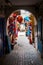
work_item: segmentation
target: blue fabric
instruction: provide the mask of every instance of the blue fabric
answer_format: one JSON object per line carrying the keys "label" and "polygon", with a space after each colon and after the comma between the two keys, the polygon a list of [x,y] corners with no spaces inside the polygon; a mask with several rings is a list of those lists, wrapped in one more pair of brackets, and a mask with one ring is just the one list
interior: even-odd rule
{"label": "blue fabric", "polygon": [[27,22],[29,22],[30,18],[27,16],[23,19]]}
{"label": "blue fabric", "polygon": [[28,29],[26,33],[28,37],[31,33],[30,26],[28,26]]}
{"label": "blue fabric", "polygon": [[26,32],[29,37],[30,34],[30,30],[29,30]]}

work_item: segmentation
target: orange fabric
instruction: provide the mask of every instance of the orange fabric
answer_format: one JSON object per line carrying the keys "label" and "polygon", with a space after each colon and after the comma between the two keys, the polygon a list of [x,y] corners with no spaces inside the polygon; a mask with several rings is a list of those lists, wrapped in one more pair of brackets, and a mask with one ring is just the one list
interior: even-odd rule
{"label": "orange fabric", "polygon": [[22,16],[18,16],[17,19],[18,22],[21,23],[23,19]]}

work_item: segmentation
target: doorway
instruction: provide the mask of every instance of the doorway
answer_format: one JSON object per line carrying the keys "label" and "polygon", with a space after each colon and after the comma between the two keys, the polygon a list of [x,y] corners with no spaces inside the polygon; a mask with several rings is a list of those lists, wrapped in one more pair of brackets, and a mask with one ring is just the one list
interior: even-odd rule
{"label": "doorway", "polygon": [[[30,44],[32,44],[37,50],[37,29],[36,25],[37,27],[37,22],[35,16],[30,12],[26,10],[20,9],[18,10],[17,10],[12,13],[11,14],[8,18],[7,21],[6,32],[9,37],[11,41],[11,45],[15,46],[13,45],[15,45],[15,41],[16,43],[19,35],[21,36],[22,36],[24,32],[25,35],[23,36],[26,36],[30,42]],[[21,34],[22,35],[20,35],[20,34]]]}

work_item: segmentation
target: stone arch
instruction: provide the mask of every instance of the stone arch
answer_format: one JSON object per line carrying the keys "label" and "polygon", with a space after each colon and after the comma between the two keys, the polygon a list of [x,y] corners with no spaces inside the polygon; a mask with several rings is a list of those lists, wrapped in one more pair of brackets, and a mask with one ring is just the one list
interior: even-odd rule
{"label": "stone arch", "polygon": [[[34,6],[30,6],[24,5],[25,6],[20,5],[22,6],[13,6],[9,7],[11,6],[6,6],[5,8],[5,12],[6,24],[7,26],[7,20],[9,16],[12,12],[17,10],[20,9],[26,10],[30,12],[35,16],[36,20],[38,19],[38,14]],[[34,28],[35,28],[35,27],[34,26]]]}

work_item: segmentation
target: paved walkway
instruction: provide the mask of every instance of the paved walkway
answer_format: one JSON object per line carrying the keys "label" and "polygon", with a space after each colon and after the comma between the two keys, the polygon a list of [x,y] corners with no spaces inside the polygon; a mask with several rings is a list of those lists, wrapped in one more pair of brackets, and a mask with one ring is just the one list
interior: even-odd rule
{"label": "paved walkway", "polygon": [[17,42],[18,43],[14,46],[14,50],[12,50],[10,54],[6,55],[3,59],[4,60],[0,62],[0,65],[43,65],[41,61],[41,59],[36,49],[31,45],[30,44],[26,36],[19,36]]}

